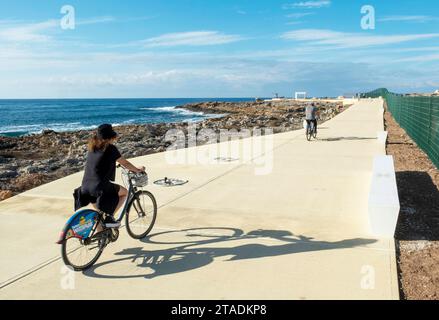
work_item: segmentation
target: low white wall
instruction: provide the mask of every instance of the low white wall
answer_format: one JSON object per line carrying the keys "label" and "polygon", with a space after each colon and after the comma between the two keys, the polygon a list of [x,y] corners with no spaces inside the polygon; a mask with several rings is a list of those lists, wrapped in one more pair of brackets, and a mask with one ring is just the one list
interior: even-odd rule
{"label": "low white wall", "polygon": [[387,141],[388,136],[388,132],[386,131],[380,131],[378,132],[377,133],[377,138],[379,143],[385,146]]}
{"label": "low white wall", "polygon": [[343,100],[343,104],[344,106],[349,105],[351,105],[359,101],[359,99],[357,98],[346,98],[344,99]]}
{"label": "low white wall", "polygon": [[400,205],[397,187],[393,158],[393,156],[381,155],[374,158],[372,180],[369,194],[368,205],[369,220],[371,232],[377,236],[393,238],[395,233],[398,218],[400,209]]}

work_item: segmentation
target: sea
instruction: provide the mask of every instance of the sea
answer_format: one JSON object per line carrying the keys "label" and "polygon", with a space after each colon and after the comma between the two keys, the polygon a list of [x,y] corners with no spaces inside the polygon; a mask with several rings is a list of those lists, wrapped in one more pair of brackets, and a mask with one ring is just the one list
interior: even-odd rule
{"label": "sea", "polygon": [[208,118],[220,116],[218,115],[206,114],[175,108],[184,104],[211,101],[232,102],[254,101],[254,98],[184,98],[158,99],[74,99],[0,100],[0,136],[8,136],[13,137],[39,133],[45,130],[53,130],[59,132],[85,130],[91,130],[104,123],[109,123],[115,126],[120,125],[157,123],[186,122],[196,122]]}

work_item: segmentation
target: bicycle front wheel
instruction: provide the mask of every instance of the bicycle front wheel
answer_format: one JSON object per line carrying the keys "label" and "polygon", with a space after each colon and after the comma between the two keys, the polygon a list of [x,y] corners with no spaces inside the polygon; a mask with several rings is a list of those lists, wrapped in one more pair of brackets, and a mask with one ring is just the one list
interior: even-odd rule
{"label": "bicycle front wheel", "polygon": [[154,225],[156,219],[157,211],[157,205],[156,201],[154,197],[150,192],[146,191],[138,191],[129,203],[126,216],[126,225],[127,231],[130,236],[135,239],[142,239],[146,237],[151,231]]}
{"label": "bicycle front wheel", "polygon": [[310,141],[312,137],[312,131],[310,127],[311,126],[307,126],[306,133],[306,137],[308,141]]}

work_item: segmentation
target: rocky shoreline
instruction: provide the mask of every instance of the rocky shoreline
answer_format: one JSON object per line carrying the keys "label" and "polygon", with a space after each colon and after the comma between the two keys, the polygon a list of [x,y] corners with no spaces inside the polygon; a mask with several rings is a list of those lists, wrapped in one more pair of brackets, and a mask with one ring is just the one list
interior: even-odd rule
{"label": "rocky shoreline", "polygon": [[[94,131],[58,132],[47,130],[42,133],[19,137],[0,137],[0,201],[27,190],[83,170],[86,158],[87,142]],[[304,112],[307,102],[284,101],[266,102],[242,102],[238,103],[224,102],[208,102],[192,104],[177,107],[192,111],[218,115],[218,117],[206,119],[197,123],[197,130],[208,128],[218,131],[222,129],[237,129],[272,128],[275,133],[283,132],[298,129],[302,127]],[[161,123],[157,124],[128,125],[115,127],[120,136],[117,146],[122,154],[128,158],[146,155],[164,151],[171,143],[164,140],[166,132],[171,129],[179,129],[187,132],[188,123]],[[344,110],[343,104],[320,101],[316,103],[319,109],[321,122],[328,120]]]}

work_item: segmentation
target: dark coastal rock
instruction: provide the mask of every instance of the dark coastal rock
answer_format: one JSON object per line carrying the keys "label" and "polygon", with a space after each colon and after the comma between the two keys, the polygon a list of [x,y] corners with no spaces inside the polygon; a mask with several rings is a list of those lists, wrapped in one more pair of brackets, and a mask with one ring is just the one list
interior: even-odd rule
{"label": "dark coastal rock", "polygon": [[6,140],[4,141],[0,140],[0,150],[5,150],[15,148],[17,145],[17,143],[12,141],[8,141]]}
{"label": "dark coastal rock", "polygon": [[15,178],[19,175],[17,171],[15,170],[2,170],[0,173],[0,179],[10,179]]}
{"label": "dark coastal rock", "polygon": [[0,164],[10,163],[8,162],[11,160],[8,160],[10,159],[5,157],[1,156],[0,157]]}
{"label": "dark coastal rock", "polygon": [[61,164],[53,164],[48,167],[49,171],[55,171],[61,168]]}
{"label": "dark coastal rock", "polygon": [[67,139],[63,138],[59,139],[57,141],[58,146],[59,145],[66,145],[71,143],[71,141]]}
{"label": "dark coastal rock", "polygon": [[26,174],[30,174],[41,173],[46,171],[46,168],[44,167],[33,166],[29,166],[23,169],[23,170]]}
{"label": "dark coastal rock", "polygon": [[1,170],[4,171],[2,170],[9,171],[17,171],[18,167],[18,165],[11,163],[13,164],[4,164],[1,166],[0,167]]}
{"label": "dark coastal rock", "polygon": [[65,160],[65,164],[70,166],[74,166],[79,165],[80,161],[78,158],[69,158]]}

